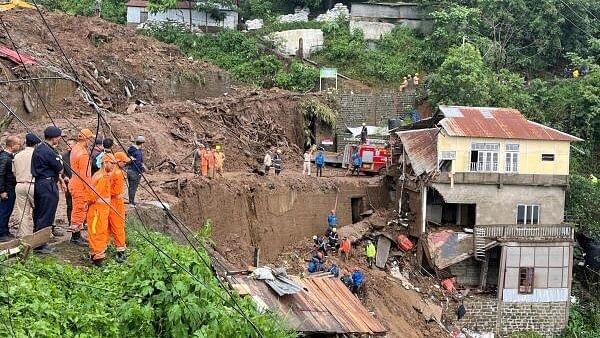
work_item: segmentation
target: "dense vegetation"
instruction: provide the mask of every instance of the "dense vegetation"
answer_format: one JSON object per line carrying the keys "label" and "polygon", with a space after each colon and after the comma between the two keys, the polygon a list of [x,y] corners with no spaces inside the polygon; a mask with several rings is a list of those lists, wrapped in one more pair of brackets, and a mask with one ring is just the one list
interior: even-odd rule
{"label": "dense vegetation", "polygon": [[[211,270],[204,265],[200,259],[208,260],[207,254],[202,250],[199,257],[191,247],[175,244],[167,237],[157,234],[148,234],[153,242],[195,277],[185,272],[138,235],[129,235],[130,245],[128,261],[123,265],[112,263],[101,269],[74,266],[51,259],[42,259],[35,257],[21,263],[0,262],[1,285],[0,290],[0,336],[5,337],[251,337],[257,336],[251,325],[234,309],[234,304],[225,290],[220,287]],[[240,308],[259,328],[265,337],[292,337],[280,326],[281,322],[272,315],[259,313],[250,300],[237,298]]]}
{"label": "dense vegetation", "polygon": [[[58,10],[72,15],[93,16],[95,13],[95,0],[36,0],[37,3],[50,10]],[[102,0],[101,17],[106,20],[122,24],[126,23],[126,4],[129,0]]]}

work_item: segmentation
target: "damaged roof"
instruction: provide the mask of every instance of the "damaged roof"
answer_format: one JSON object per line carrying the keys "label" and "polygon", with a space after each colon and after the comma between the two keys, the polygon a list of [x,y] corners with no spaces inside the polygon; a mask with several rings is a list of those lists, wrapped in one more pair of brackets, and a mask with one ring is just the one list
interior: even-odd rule
{"label": "damaged roof", "polygon": [[478,107],[452,106],[438,106],[444,117],[439,123],[450,136],[514,139],[546,140],[563,141],[582,141],[582,139],[543,125],[527,120],[518,110],[510,108]]}
{"label": "damaged roof", "polygon": [[397,132],[403,146],[410,160],[414,172],[417,176],[427,172],[434,171],[437,167],[437,135],[439,131],[437,128],[429,128],[427,129],[414,130]]}
{"label": "damaged roof", "polygon": [[274,312],[279,312],[282,318],[286,320],[290,328],[300,332],[311,333],[340,334],[356,334],[379,335],[383,334],[387,331],[384,326],[372,316],[369,312],[341,281],[337,278],[324,277],[320,278],[301,278],[290,276],[304,288],[300,292],[279,297],[263,281],[254,279],[248,276],[235,276],[237,281],[247,286],[253,299],[259,298]]}
{"label": "damaged roof", "polygon": [[[428,233],[424,244],[426,257],[437,269],[441,270],[465,260],[473,256],[474,245],[473,240],[473,234],[447,229],[446,230],[436,231]],[[497,242],[489,239],[485,239],[484,249],[488,249],[497,245]]]}

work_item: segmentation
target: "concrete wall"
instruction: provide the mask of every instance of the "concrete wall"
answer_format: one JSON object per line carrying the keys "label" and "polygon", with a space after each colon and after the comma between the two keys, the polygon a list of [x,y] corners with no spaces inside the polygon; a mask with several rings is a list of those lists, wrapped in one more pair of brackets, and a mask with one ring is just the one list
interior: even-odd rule
{"label": "concrete wall", "polygon": [[[165,12],[155,13],[153,14],[148,12],[146,8],[138,7],[127,7],[127,24],[140,24],[142,13],[147,13],[148,17],[148,21],[165,21],[169,20],[179,22],[189,26],[190,20],[190,9],[170,9]],[[227,15],[223,21],[216,21],[204,12],[200,11],[192,10],[192,25],[199,27],[209,26],[210,27],[218,27],[234,29],[237,25],[238,21],[238,13],[234,11],[222,11]]]}
{"label": "concrete wall", "polygon": [[475,298],[465,298],[464,303],[467,313],[461,320],[456,320],[455,308],[449,308],[446,313],[447,318],[452,318],[459,327],[464,327],[479,330],[485,332],[493,332],[500,335],[500,337],[506,337],[515,332],[527,330],[531,330],[539,333],[546,337],[553,337],[559,334],[566,325],[568,320],[568,306],[564,303],[507,303],[501,304],[499,309],[497,300],[489,298],[477,297]]}
{"label": "concrete wall", "polygon": [[351,17],[350,26],[351,30],[358,29],[362,30],[366,39],[379,39],[381,35],[391,31],[396,24],[408,27],[423,32],[428,32],[432,30],[433,26],[433,22],[426,13],[421,10],[417,4],[392,3],[388,4],[370,3],[353,3],[351,7]]}
{"label": "concrete wall", "polygon": [[540,206],[540,224],[561,224],[564,219],[564,210],[565,192],[563,187],[523,186],[504,185],[501,189],[494,185],[456,184],[451,189],[450,184],[436,183],[431,185],[440,192],[447,203],[476,203],[476,224],[484,225],[497,224],[516,224],[517,204],[536,204]]}
{"label": "concrete wall", "polygon": [[[566,141],[519,140],[494,139],[489,138],[452,137],[440,133],[438,137],[438,159],[443,151],[456,151],[456,160],[453,160],[452,168],[454,172],[470,172],[471,148],[472,143],[499,143],[499,157],[498,172],[505,172],[506,144],[519,144],[518,174],[539,174],[568,175],[569,171],[570,143]],[[541,161],[541,154],[555,154],[555,161]]]}
{"label": "concrete wall", "polygon": [[350,31],[361,30],[363,33],[363,35],[366,40],[378,40],[384,35],[392,31],[396,24],[391,23],[381,22],[359,21],[352,20],[350,23]]}
{"label": "concrete wall", "polygon": [[303,53],[304,57],[309,57],[311,53],[317,50],[319,46],[323,46],[324,42],[323,32],[319,29],[296,29],[294,30],[290,30],[272,33],[268,38],[275,42],[280,52],[289,55],[296,55],[300,45],[299,41],[302,39]]}
{"label": "concrete wall", "polygon": [[408,91],[401,94],[396,92],[388,93],[360,93],[344,92],[339,95],[339,99],[340,113],[336,122],[337,152],[343,151],[346,144],[351,143],[352,134],[347,131],[346,127],[359,127],[363,122],[371,126],[387,126],[388,118],[395,118],[404,119],[406,113],[410,113],[414,108],[415,102],[415,95],[414,91]]}

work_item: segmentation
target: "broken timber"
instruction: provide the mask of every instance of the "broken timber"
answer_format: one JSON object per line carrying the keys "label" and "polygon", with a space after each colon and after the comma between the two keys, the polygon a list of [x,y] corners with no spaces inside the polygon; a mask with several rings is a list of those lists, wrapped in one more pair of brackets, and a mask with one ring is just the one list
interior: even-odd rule
{"label": "broken timber", "polygon": [[34,234],[25,236],[20,239],[16,239],[6,242],[0,244],[0,255],[6,254],[9,257],[16,255],[23,252],[23,257],[27,257],[31,249],[38,247],[50,240],[51,227],[47,227],[34,233]]}

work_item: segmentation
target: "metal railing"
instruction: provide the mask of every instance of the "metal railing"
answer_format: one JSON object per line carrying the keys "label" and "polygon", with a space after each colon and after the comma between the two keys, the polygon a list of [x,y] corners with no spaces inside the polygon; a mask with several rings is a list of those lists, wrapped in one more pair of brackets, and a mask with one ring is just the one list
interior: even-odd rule
{"label": "metal railing", "polygon": [[471,162],[470,165],[470,171],[473,172],[498,172],[498,162]]}
{"label": "metal railing", "polygon": [[486,238],[504,238],[551,239],[574,239],[574,233],[573,228],[570,224],[534,225],[521,225],[513,224],[509,225],[475,225],[479,235]]}

